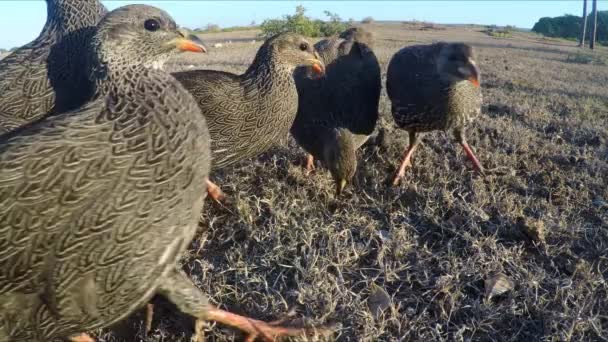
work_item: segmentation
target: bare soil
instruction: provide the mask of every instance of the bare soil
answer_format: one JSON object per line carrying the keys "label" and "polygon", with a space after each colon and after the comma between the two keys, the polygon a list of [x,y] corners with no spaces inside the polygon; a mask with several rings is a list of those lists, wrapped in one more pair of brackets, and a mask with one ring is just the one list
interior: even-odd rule
{"label": "bare soil", "polygon": [[[460,147],[448,133],[438,132],[426,134],[401,187],[387,186],[407,143],[407,133],[394,127],[388,98],[383,90],[377,136],[359,152],[359,171],[343,197],[335,198],[330,174],[319,165],[315,174],[306,177],[302,168],[303,151],[290,139],[258,158],[212,175],[232,201],[223,207],[209,200],[201,216],[200,231],[182,265],[213,303],[228,310],[266,320],[282,319],[293,307],[298,320],[311,324],[335,323],[337,328],[330,341],[606,341],[608,332],[608,66],[594,63],[579,63],[571,57],[580,53],[574,42],[542,38],[533,34],[515,33],[509,38],[494,38],[483,33],[481,27],[440,26],[422,29],[415,24],[367,24],[377,37],[375,51],[385,72],[390,57],[403,46],[438,41],[463,41],[475,46],[481,71],[484,97],[483,114],[469,127],[467,139],[490,174],[483,177],[475,174]],[[261,43],[254,30],[201,36],[206,41],[224,43],[222,48],[211,48],[208,55],[183,55],[173,60],[168,69],[208,68],[243,73]],[[99,332],[99,341],[190,341],[193,321],[160,299],[152,333],[146,340],[142,336],[142,312],[115,330]],[[211,323],[206,333],[209,341],[241,340],[240,333]],[[504,294],[491,284],[498,272],[508,279]],[[606,58],[606,48],[594,53]],[[379,305],[385,311],[374,316]],[[486,287],[495,295],[488,299]]]}

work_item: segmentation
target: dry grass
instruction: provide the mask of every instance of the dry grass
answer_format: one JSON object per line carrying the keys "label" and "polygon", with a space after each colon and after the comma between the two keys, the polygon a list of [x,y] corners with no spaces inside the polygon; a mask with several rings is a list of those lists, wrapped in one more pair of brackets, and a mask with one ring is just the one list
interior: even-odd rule
{"label": "dry grass", "polygon": [[[301,168],[302,153],[290,137],[287,145],[213,176],[233,201],[224,208],[208,201],[201,220],[200,234],[182,263],[194,280],[220,307],[271,321],[296,308],[297,316],[311,323],[337,322],[340,326],[332,339],[343,341],[596,341],[608,339],[608,91],[608,68],[597,65],[568,62],[568,56],[576,53],[575,43],[565,41],[545,42],[536,36],[515,32],[510,39],[493,39],[473,27],[448,27],[442,31],[405,30],[401,24],[367,24],[378,36],[376,51],[385,73],[390,56],[404,45],[442,40],[464,41],[477,47],[485,102],[482,115],[468,130],[469,141],[486,168],[495,170],[485,177],[476,176],[453,138],[441,132],[426,135],[402,186],[393,189],[386,185],[407,142],[407,133],[394,129],[386,93],[381,98],[380,136],[362,150],[357,178],[343,198],[334,199],[332,181],[324,168],[307,178]],[[206,56],[183,56],[176,60],[175,68],[201,67],[243,72],[260,43],[248,43],[256,32],[245,32],[244,41],[213,50]],[[150,341],[189,341],[192,322],[169,305],[159,305]],[[513,281],[514,289],[489,301],[484,298],[484,281],[499,271]],[[386,290],[391,306],[375,319],[366,302],[375,285]],[[214,325],[208,331],[208,341],[230,341],[241,337],[237,332]],[[140,312],[126,325],[131,331],[127,341],[141,340],[141,316]],[[119,341],[114,333],[104,332],[100,341]],[[221,33],[203,39],[221,40]],[[237,32],[228,34],[234,43]]]}

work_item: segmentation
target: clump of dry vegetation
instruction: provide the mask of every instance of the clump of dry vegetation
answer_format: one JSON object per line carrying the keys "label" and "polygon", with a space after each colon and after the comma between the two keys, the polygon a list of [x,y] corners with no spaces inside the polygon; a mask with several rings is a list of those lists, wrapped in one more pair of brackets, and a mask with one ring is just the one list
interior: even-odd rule
{"label": "clump of dry vegetation", "polygon": [[[483,114],[468,131],[469,142],[490,174],[477,177],[450,136],[439,132],[426,135],[402,186],[395,188],[387,186],[407,141],[407,133],[394,128],[385,91],[380,102],[381,117],[377,135],[362,151],[355,181],[342,198],[335,199],[331,178],[322,167],[309,177],[304,174],[301,161],[303,153],[290,138],[287,143],[251,161],[213,176],[233,201],[224,207],[208,201],[201,216],[200,231],[182,265],[213,302],[229,310],[269,320],[280,319],[293,308],[297,318],[314,323],[337,322],[336,341],[450,340],[499,341],[538,341],[542,340],[597,341],[608,337],[608,69],[591,63],[566,63],[566,57],[579,51],[573,46],[551,46],[525,39],[498,40],[464,26],[442,31],[405,30],[401,25],[372,24],[378,41],[375,50],[385,73],[390,56],[404,45],[442,40],[467,42],[477,49],[484,96]],[[141,338],[141,313],[125,323],[121,332],[104,331],[99,341],[189,341],[193,323],[168,304],[157,306],[153,333],[146,339]],[[260,44],[239,43],[203,56],[180,56],[172,65],[180,69],[192,64],[207,68],[243,72]],[[211,341],[231,341],[240,338],[232,330],[210,325],[207,338]]]}
{"label": "clump of dry vegetation", "polygon": [[485,30],[481,31],[483,32],[489,36],[496,38],[510,38],[512,35],[512,30],[510,27],[506,27],[500,28],[494,25],[490,25],[492,26],[487,26]]}
{"label": "clump of dry vegetation", "polygon": [[366,16],[368,17],[364,17],[361,22],[363,24],[371,24],[375,22],[374,18],[370,16]]}
{"label": "clump of dry vegetation", "polygon": [[592,64],[597,65],[604,66],[608,65],[608,56],[600,54],[588,53],[581,52],[577,52],[573,54],[568,54],[566,61],[570,63],[585,64]]}

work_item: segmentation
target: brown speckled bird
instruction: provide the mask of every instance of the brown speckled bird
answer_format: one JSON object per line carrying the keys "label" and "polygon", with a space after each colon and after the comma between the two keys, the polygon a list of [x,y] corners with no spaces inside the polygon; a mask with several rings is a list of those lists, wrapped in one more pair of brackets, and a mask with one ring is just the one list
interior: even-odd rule
{"label": "brown speckled bird", "polygon": [[0,62],[0,133],[4,133],[52,112],[59,113],[77,108],[87,101],[92,94],[91,85],[85,72],[84,50],[97,23],[106,12],[104,6],[97,0],[47,0],[47,20],[39,36],[33,41],[16,50]]}
{"label": "brown speckled bird", "polygon": [[206,297],[184,274],[175,268],[177,260],[189,245],[196,232],[206,190],[206,179],[210,166],[210,143],[205,121],[193,97],[173,77],[157,68],[176,50],[203,52],[203,46],[185,38],[168,14],[151,6],[131,5],[114,10],[102,19],[92,40],[91,52],[87,53],[90,75],[95,86],[93,99],[77,110],[43,118],[0,136],[0,266],[0,342],[28,341],[39,342],[68,337],[80,342],[86,337],[77,333],[108,326],[124,318],[146,303],[156,292],[171,300],[180,310],[202,320],[214,320],[243,330],[251,336],[261,336],[268,340],[280,335],[303,334],[304,330],[283,328],[220,310],[209,304]]}
{"label": "brown speckled bird", "polygon": [[378,109],[381,87],[380,67],[377,58],[371,49],[373,38],[370,32],[360,28],[350,28],[336,37],[319,41],[315,47],[326,67],[326,74],[324,78],[310,78],[304,70],[297,70],[296,79],[299,96],[298,113],[291,132],[297,142],[309,153],[306,166],[308,171],[312,171],[314,159],[320,159],[329,170],[335,182],[337,196],[341,193],[346,185],[353,177],[357,168],[356,151],[368,138],[375,128],[378,117]]}
{"label": "brown speckled bird", "polygon": [[[213,170],[221,169],[242,160],[256,156],[265,151],[282,139],[287,136],[296,116],[298,105],[298,95],[294,79],[294,70],[299,66],[308,66],[317,73],[322,74],[325,66],[319,59],[312,45],[302,36],[292,33],[283,33],[274,36],[265,41],[258,51],[253,62],[244,74],[240,75],[214,70],[197,70],[178,72],[173,74],[194,96],[207,120],[212,142]],[[218,186],[209,182],[209,194],[218,201],[224,197]]]}
{"label": "brown speckled bird", "polygon": [[389,64],[387,74],[387,92],[392,104],[392,114],[397,125],[408,131],[410,141],[393,181],[394,185],[398,184],[404,175],[406,167],[410,166],[412,154],[419,143],[419,133],[435,130],[451,130],[478,172],[483,174],[483,168],[466,141],[465,130],[468,123],[481,112],[482,96],[480,88],[480,73],[475,61],[472,47],[466,44],[441,42],[430,45],[416,45],[403,48],[393,56]]}

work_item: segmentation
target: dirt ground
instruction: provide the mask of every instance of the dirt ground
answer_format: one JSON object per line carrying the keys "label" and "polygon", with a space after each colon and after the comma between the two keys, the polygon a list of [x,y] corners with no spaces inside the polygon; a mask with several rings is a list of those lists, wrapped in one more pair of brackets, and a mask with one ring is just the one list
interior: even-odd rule
{"label": "dirt ground", "polygon": [[[394,128],[388,97],[382,92],[378,136],[360,150],[358,173],[342,198],[335,199],[331,177],[321,166],[309,177],[302,172],[303,152],[292,139],[255,159],[212,175],[232,201],[223,207],[208,200],[201,218],[200,231],[182,265],[213,303],[227,310],[267,320],[281,319],[293,308],[296,319],[311,324],[335,323],[336,331],[329,341],[599,341],[608,339],[608,124],[608,52],[603,48],[587,59],[572,42],[542,38],[529,33],[516,33],[510,38],[493,38],[481,32],[482,28],[446,26],[420,31],[420,26],[396,23],[366,25],[377,37],[375,50],[385,74],[389,59],[402,46],[437,41],[463,41],[475,46],[482,75],[483,113],[468,130],[468,140],[489,173],[485,178],[476,175],[453,137],[443,132],[426,134],[402,185],[393,189],[387,185],[407,144],[407,133]],[[211,48],[207,55],[182,55],[171,62],[170,69],[207,68],[243,73],[261,43],[254,30],[201,36],[210,46],[221,41],[222,48]],[[193,322],[160,299],[150,338],[141,338],[142,312],[115,330],[99,332],[99,341],[190,341]],[[227,328],[210,324],[205,335],[210,342],[240,340],[243,336]]]}

